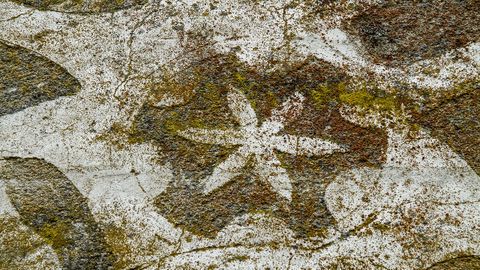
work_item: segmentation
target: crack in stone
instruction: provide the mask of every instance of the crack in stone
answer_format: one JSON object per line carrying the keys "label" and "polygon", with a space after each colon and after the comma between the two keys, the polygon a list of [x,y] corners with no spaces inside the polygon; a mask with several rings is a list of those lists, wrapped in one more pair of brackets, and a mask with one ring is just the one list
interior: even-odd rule
{"label": "crack in stone", "polygon": [[22,17],[26,16],[27,18],[31,16],[35,11],[34,10],[30,10],[30,11],[23,13],[17,15],[7,19],[1,20],[0,21],[1,22],[8,22],[13,21],[21,17]]}

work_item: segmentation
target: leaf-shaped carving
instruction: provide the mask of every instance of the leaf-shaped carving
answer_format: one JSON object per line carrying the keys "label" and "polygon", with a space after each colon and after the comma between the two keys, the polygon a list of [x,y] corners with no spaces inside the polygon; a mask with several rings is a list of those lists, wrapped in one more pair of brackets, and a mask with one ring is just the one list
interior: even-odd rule
{"label": "leaf-shaped carving", "polygon": [[144,0],[114,0],[116,1],[108,0],[12,0],[14,2],[22,4],[42,10],[50,10],[64,12],[86,13],[91,12],[112,12],[118,10],[124,9],[139,5],[145,4],[148,1]]}
{"label": "leaf-shaped carving", "polygon": [[0,169],[0,177],[6,181],[6,191],[13,205],[20,215],[21,221],[31,228],[47,242],[55,250],[64,269],[107,269],[112,266],[113,259],[112,255],[107,249],[103,234],[95,221],[87,204],[87,200],[68,179],[64,174],[51,164],[41,159],[31,158],[8,158],[2,161]]}
{"label": "leaf-shaped carving", "polygon": [[478,256],[462,256],[436,263],[426,270],[451,270],[476,269],[480,269],[480,257]]}
{"label": "leaf-shaped carving", "polygon": [[480,122],[479,118],[480,112],[480,81],[474,81],[465,83],[452,90],[453,97],[446,96],[438,103],[432,102],[422,114],[418,115],[418,123],[430,130],[432,135],[449,145],[456,153],[460,154],[465,161],[480,175]]}
{"label": "leaf-shaped carving", "polygon": [[13,113],[29,107],[37,105],[43,102],[55,99],[61,96],[72,95],[79,91],[81,87],[80,83],[62,67],[52,61],[29,50],[21,47],[8,45],[0,41],[0,116]]}
{"label": "leaf-shaped carving", "polygon": [[410,1],[399,0],[395,1],[382,1],[380,5],[371,7],[355,16],[345,26],[354,34],[358,35],[363,42],[368,53],[376,60],[385,64],[400,65],[420,60],[439,56],[450,50],[465,46],[480,38],[480,13],[477,8],[479,4],[477,0],[456,1],[452,0],[440,1]]}

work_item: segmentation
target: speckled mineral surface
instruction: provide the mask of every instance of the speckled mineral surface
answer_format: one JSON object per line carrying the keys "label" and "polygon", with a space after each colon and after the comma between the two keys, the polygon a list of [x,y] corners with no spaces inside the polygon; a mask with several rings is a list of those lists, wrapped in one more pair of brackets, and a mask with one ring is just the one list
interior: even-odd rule
{"label": "speckled mineral surface", "polygon": [[0,0],[0,269],[389,269],[480,270],[480,1],[332,0],[176,0]]}

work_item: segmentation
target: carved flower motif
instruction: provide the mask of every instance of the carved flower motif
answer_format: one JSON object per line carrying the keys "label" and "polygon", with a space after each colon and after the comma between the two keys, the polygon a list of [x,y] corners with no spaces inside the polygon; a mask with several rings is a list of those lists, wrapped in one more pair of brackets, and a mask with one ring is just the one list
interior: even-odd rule
{"label": "carved flower motif", "polygon": [[386,137],[381,129],[361,127],[346,120],[340,114],[341,101],[338,95],[344,91],[341,82],[346,80],[346,76],[324,62],[309,60],[284,71],[267,72],[248,67],[228,55],[220,55],[203,60],[171,79],[165,79],[153,89],[156,94],[140,109],[133,126],[133,140],[149,141],[158,146],[158,161],[173,167],[175,179],[153,201],[160,213],[174,224],[202,236],[213,237],[238,216],[260,212],[282,220],[300,237],[313,237],[322,234],[327,227],[334,225],[334,221],[324,201],[325,188],[339,172],[352,167],[377,167],[383,162]]}
{"label": "carved flower motif", "polygon": [[201,181],[204,186],[203,193],[208,193],[223,185],[241,173],[241,169],[245,166],[250,156],[254,156],[255,160],[254,170],[271,185],[276,192],[291,201],[291,181],[285,168],[281,167],[281,163],[274,151],[276,150],[293,155],[303,155],[310,156],[327,154],[344,150],[338,145],[321,139],[291,135],[289,134],[277,135],[284,127],[286,122],[294,120],[301,113],[304,96],[297,92],[291,97],[286,100],[280,108],[273,111],[270,117],[259,126],[255,112],[244,94],[236,89],[231,89],[228,95],[228,105],[235,118],[240,125],[240,129],[216,129],[212,130],[195,128],[189,128],[178,133],[183,137],[201,143],[205,143],[232,146],[239,145],[240,147],[224,161],[214,168],[213,173]]}

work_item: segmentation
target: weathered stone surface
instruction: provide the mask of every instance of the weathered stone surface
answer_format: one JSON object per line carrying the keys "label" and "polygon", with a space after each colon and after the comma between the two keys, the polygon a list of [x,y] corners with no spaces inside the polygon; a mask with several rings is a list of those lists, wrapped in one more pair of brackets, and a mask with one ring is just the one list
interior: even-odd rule
{"label": "weathered stone surface", "polygon": [[40,55],[19,46],[11,45],[6,44],[0,41],[0,116],[16,112],[35,105],[60,97],[74,94],[80,90],[80,83],[62,67]]}
{"label": "weathered stone surface", "polygon": [[430,103],[420,118],[420,123],[431,131],[432,135],[440,139],[449,145],[460,154],[470,165],[475,170],[480,173],[480,135],[480,122],[478,117],[480,114],[480,82],[474,81],[460,85],[441,99]]}
{"label": "weathered stone surface", "polygon": [[480,258],[477,256],[461,256],[459,257],[453,258],[448,260],[437,263],[427,269],[430,270],[443,270],[447,269],[452,270],[475,269],[480,269]]}
{"label": "weathered stone surface", "polygon": [[103,0],[12,0],[15,2],[19,3],[42,10],[51,10],[65,12],[76,12],[80,13],[99,12],[114,12],[114,11],[132,7],[135,6],[144,4],[148,1],[144,0],[117,0],[113,1]]}
{"label": "weathered stone surface", "polygon": [[[0,239],[2,246],[0,249],[0,269],[31,269],[41,266],[49,269],[60,266],[55,254],[48,246],[45,241],[22,223],[18,217],[2,217],[0,220]],[[31,254],[39,254],[35,256],[31,256]]]}
{"label": "weathered stone surface", "polygon": [[391,65],[400,65],[428,58],[437,57],[453,49],[463,47],[479,39],[480,33],[480,17],[479,8],[480,2],[476,0],[460,1],[451,0],[433,1],[401,1],[385,1],[379,6],[375,6],[367,9],[354,17],[349,24],[361,38],[369,54],[373,56],[375,60]]}
{"label": "weathered stone surface", "polygon": [[[236,217],[250,212],[267,211],[283,219],[302,237],[321,235],[333,222],[322,198],[325,187],[334,177],[339,168],[353,166],[379,166],[384,159],[384,152],[386,145],[386,135],[379,129],[359,127],[343,119],[338,112],[342,102],[346,102],[348,77],[340,71],[335,74],[335,68],[325,63],[311,60],[268,74],[259,74],[253,69],[240,64],[234,56],[216,56],[199,62],[178,79],[180,83],[173,82],[171,78],[152,90],[158,96],[174,87],[182,91],[178,95],[184,105],[163,108],[150,100],[139,111],[131,133],[133,141],[150,141],[161,146],[161,163],[173,163],[179,180],[185,177],[195,180],[189,183],[174,183],[155,200],[161,212],[174,222],[194,232],[212,237]],[[217,195],[205,196],[199,192],[202,184],[201,180],[211,174],[215,168],[239,149],[235,145],[226,146],[190,141],[176,133],[189,128],[226,129],[237,125],[228,104],[229,85],[240,89],[253,104],[260,125],[271,116],[272,110],[279,109],[292,92],[298,91],[306,97],[299,120],[286,124],[284,132],[314,138],[333,138],[347,150],[343,153],[337,153],[323,157],[319,156],[293,155],[289,153],[276,153],[292,180],[292,204],[279,198],[266,189],[273,189],[268,183],[259,186],[254,182],[262,181],[262,177],[255,173],[253,156],[246,163],[253,163],[242,170],[241,177]],[[195,72],[195,78],[186,77]],[[224,205],[230,205],[227,210]]]}
{"label": "weathered stone surface", "polygon": [[476,269],[480,252],[480,204],[478,95],[480,52],[477,1],[257,1],[18,1],[0,1],[1,62],[0,67],[0,104],[7,104],[0,116],[0,268],[11,269],[435,269]]}
{"label": "weathered stone surface", "polygon": [[63,269],[108,269],[112,264],[112,254],[108,251],[102,234],[91,213],[86,199],[64,175],[53,165],[43,160],[32,158],[25,159],[17,158],[8,158],[0,161],[0,174],[2,179],[6,184],[6,191],[14,207],[20,216],[20,220],[38,234],[48,244],[56,251]]}

